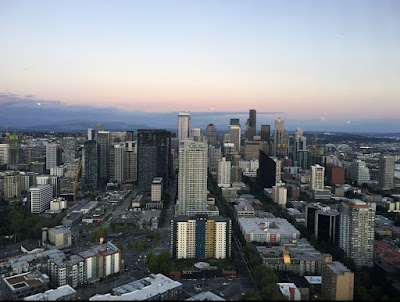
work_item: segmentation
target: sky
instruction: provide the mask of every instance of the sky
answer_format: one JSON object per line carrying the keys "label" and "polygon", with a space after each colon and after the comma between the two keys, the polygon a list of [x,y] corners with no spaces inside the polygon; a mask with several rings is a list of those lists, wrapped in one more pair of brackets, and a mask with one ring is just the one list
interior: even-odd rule
{"label": "sky", "polygon": [[400,0],[327,1],[208,0],[196,1],[111,0],[0,1],[0,93],[34,97],[40,100],[53,100],[72,105],[86,105],[152,112],[190,111],[194,112],[243,111],[255,109],[259,112],[281,112],[284,118],[318,119],[322,122],[340,117],[350,121],[358,119],[396,119],[400,115]]}

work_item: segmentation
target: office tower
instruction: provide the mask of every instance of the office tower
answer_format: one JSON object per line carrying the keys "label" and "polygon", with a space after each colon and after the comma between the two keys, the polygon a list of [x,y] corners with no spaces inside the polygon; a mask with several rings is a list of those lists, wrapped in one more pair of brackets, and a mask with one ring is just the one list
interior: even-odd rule
{"label": "office tower", "polygon": [[90,128],[88,128],[87,136],[87,140],[90,141],[95,140],[96,138],[96,131],[94,129]]}
{"label": "office tower", "polygon": [[325,169],[324,167],[317,164],[313,166],[311,166],[311,189],[314,190],[322,190],[324,189],[324,185]]}
{"label": "office tower", "polygon": [[245,145],[243,149],[242,158],[245,160],[258,160],[259,154],[259,150],[263,151],[267,154],[269,154],[267,142],[266,142],[259,140],[254,140],[252,141],[245,141]]}
{"label": "office tower", "polygon": [[136,141],[127,141],[125,142],[126,150],[126,158],[125,163],[126,171],[125,173],[127,182],[128,181],[133,182],[137,180],[137,146]]}
{"label": "office tower", "polygon": [[236,152],[240,153],[241,141],[241,129],[239,125],[229,125],[230,142],[235,144],[235,148]]}
{"label": "office tower", "polygon": [[190,215],[199,212],[203,212],[207,210],[207,162],[208,144],[201,142],[195,142],[192,140],[185,140],[180,142],[179,151],[179,165],[178,186],[177,215]]}
{"label": "office tower", "polygon": [[110,154],[110,179],[118,184],[121,184],[125,182],[126,178],[126,148],[124,143],[120,143],[122,144],[116,144],[112,146]]}
{"label": "office tower", "polygon": [[307,150],[300,150],[299,153],[299,158],[298,156],[299,161],[298,162],[298,166],[303,170],[309,170],[311,167],[311,155],[309,151]]}
{"label": "office tower", "polygon": [[191,131],[191,136],[194,141],[200,141],[198,142],[202,141],[202,136],[201,129],[199,128],[192,128]]}
{"label": "office tower", "polygon": [[230,121],[230,125],[236,125],[240,126],[240,119],[238,118],[231,118]]}
{"label": "office tower", "polygon": [[345,169],[344,167],[340,167],[333,164],[327,164],[326,167],[326,181],[327,185],[334,187],[337,185],[340,185],[345,183]]}
{"label": "office tower", "polygon": [[231,163],[230,161],[226,161],[226,158],[225,157],[221,157],[223,158],[219,161],[218,162],[217,179],[217,183],[219,187],[230,187],[231,185]]}
{"label": "office tower", "polygon": [[279,117],[275,122],[274,134],[273,151],[273,155],[276,157],[280,158],[284,157],[288,155],[288,136],[286,132],[284,121],[284,120]]}
{"label": "office tower", "polygon": [[93,140],[89,140],[84,143],[83,156],[83,171],[84,187],[90,190],[96,190],[98,186],[99,168],[99,148],[97,143]]}
{"label": "office tower", "polygon": [[333,261],[331,256],[325,253],[325,258],[324,262],[322,266],[321,281],[321,290],[322,300],[331,301],[353,301],[354,285],[354,273],[349,269],[341,263],[337,261]]}
{"label": "office tower", "polygon": [[250,109],[249,112],[249,117],[247,120],[246,125],[245,136],[246,140],[247,140],[251,141],[256,134],[256,110],[254,109]]}
{"label": "office tower", "polygon": [[261,140],[268,143],[268,146],[270,146],[270,139],[271,135],[270,130],[270,125],[261,125]]}
{"label": "office tower", "polygon": [[56,176],[52,175],[38,175],[36,178],[36,183],[37,185],[41,185],[50,184],[52,188],[52,197],[58,197],[60,194],[60,178]]}
{"label": "office tower", "polygon": [[324,241],[333,244],[339,241],[340,225],[340,213],[336,210],[330,208],[332,207],[322,204],[317,203],[307,204],[305,209],[306,217],[306,223],[307,231],[311,234],[313,234],[318,242]]}
{"label": "office tower", "polygon": [[8,164],[11,169],[17,169],[17,165],[21,163],[22,163],[23,157],[21,145],[22,139],[22,135],[13,134],[8,137],[6,141],[9,146],[8,155]]}
{"label": "office tower", "polygon": [[180,141],[190,138],[191,120],[190,112],[180,112],[178,115],[178,147]]}
{"label": "office tower", "polygon": [[235,144],[231,142],[228,142],[223,144],[223,155],[226,159],[226,160],[231,162],[232,164],[235,162],[236,148]]}
{"label": "office tower", "polygon": [[41,213],[49,209],[50,207],[50,202],[51,202],[53,198],[52,187],[50,184],[46,184],[42,185],[37,185],[36,187],[32,187],[29,189],[30,193],[30,197],[31,213]]}
{"label": "office tower", "polygon": [[261,149],[259,152],[259,167],[257,171],[257,180],[258,184],[262,186],[264,188],[271,188],[276,185],[277,165],[276,161],[269,156],[264,152]]}
{"label": "office tower", "polygon": [[217,144],[213,145],[209,145],[208,150],[208,166],[209,172],[215,176],[217,172],[218,166],[218,162],[222,157],[221,145],[220,144]]}
{"label": "office tower", "polygon": [[216,128],[214,124],[211,123],[207,125],[206,129],[206,133],[207,143],[210,145],[215,145],[217,143],[217,139]]}
{"label": "office tower", "polygon": [[0,165],[5,165],[9,164],[9,144],[0,144]]}
{"label": "office tower", "polygon": [[297,128],[295,131],[294,143],[293,148],[293,162],[296,163],[298,162],[299,150],[305,150],[305,147],[304,149],[300,149],[300,138],[302,137],[306,138],[303,135],[303,131],[301,128]]}
{"label": "office tower", "polygon": [[174,217],[171,221],[171,255],[173,259],[184,259],[188,258],[203,259],[207,259],[211,258],[218,259],[223,259],[231,257],[232,224],[229,218],[219,216],[213,217],[209,217],[206,215],[195,215],[194,217],[182,216]]}
{"label": "office tower", "polygon": [[64,137],[63,140],[63,153],[64,163],[72,163],[75,161],[77,153],[77,141],[75,137]]}
{"label": "office tower", "polygon": [[99,169],[98,181],[103,184],[107,183],[109,181],[110,173],[110,152],[111,136],[109,131],[98,131],[97,134],[97,143],[99,150],[99,159],[98,163]]}
{"label": "office tower", "polygon": [[21,178],[19,173],[17,172],[7,172],[4,176],[4,197],[6,200],[10,200],[19,199],[21,196],[21,190],[22,192],[21,183]]}
{"label": "office tower", "polygon": [[383,190],[389,190],[394,188],[394,179],[395,161],[395,157],[386,155],[387,156],[380,156],[379,161],[379,188]]}
{"label": "office tower", "polygon": [[351,181],[356,182],[359,186],[363,184],[364,183],[369,183],[370,181],[370,175],[369,168],[367,167],[365,162],[361,160],[356,160],[350,164],[350,177]]}
{"label": "office tower", "polygon": [[372,268],[374,264],[374,236],[375,210],[366,203],[359,200],[352,200],[341,203],[340,211],[340,226],[339,245],[344,251],[346,256],[353,259],[357,267],[367,266]]}
{"label": "office tower", "polygon": [[58,144],[53,143],[49,143],[47,144],[46,145],[46,169],[48,170],[61,164],[62,151],[60,145]]}
{"label": "office tower", "polygon": [[152,182],[155,177],[162,177],[164,181],[164,186],[168,186],[168,181],[171,174],[171,169],[172,165],[171,160],[171,132],[163,129],[139,129],[137,133],[137,170],[138,184],[140,192],[150,191]]}
{"label": "office tower", "polygon": [[132,141],[134,141],[134,131],[125,131],[125,142]]}

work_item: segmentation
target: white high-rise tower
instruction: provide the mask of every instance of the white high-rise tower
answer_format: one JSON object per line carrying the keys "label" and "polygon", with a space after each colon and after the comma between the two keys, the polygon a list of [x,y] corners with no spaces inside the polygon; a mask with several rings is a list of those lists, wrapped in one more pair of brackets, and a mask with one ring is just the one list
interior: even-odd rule
{"label": "white high-rise tower", "polygon": [[207,209],[207,178],[208,144],[204,142],[196,142],[192,140],[185,140],[180,142],[179,149],[179,165],[178,188],[178,196],[176,214],[179,215],[193,215],[199,212],[205,212]]}
{"label": "white high-rise tower", "polygon": [[191,122],[190,112],[180,112],[178,115],[178,143],[189,138],[190,138],[190,134]]}

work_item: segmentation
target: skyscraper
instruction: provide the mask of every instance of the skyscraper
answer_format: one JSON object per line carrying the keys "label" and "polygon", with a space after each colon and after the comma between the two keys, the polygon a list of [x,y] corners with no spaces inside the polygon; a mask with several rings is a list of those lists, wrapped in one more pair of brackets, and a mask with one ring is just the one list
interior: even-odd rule
{"label": "skyscraper", "polygon": [[389,190],[394,188],[394,176],[395,164],[395,160],[394,156],[385,155],[381,155],[379,159],[379,185],[380,189],[385,190]]}
{"label": "skyscraper", "polygon": [[216,128],[214,124],[211,123],[207,125],[206,130],[206,134],[207,142],[209,145],[213,145],[216,144],[217,141]]}
{"label": "skyscraper", "polygon": [[239,125],[240,127],[240,119],[238,118],[231,118],[230,121],[230,125]]}
{"label": "skyscraper", "polygon": [[240,125],[229,125],[229,127],[230,141],[235,144],[235,149],[238,154],[240,152],[241,144],[241,130]]}
{"label": "skyscraper", "polygon": [[303,137],[303,131],[301,128],[297,128],[295,131],[294,143],[293,148],[293,162],[298,162],[299,155],[300,145],[301,137]]}
{"label": "skyscraper", "polygon": [[221,157],[223,158],[219,161],[218,162],[217,179],[217,183],[219,187],[230,187],[231,185],[231,163],[230,161],[226,161],[226,158],[225,157]]}
{"label": "skyscraper", "polygon": [[124,143],[120,144],[116,144],[112,146],[110,153],[110,179],[114,182],[121,184],[126,180],[126,148]]}
{"label": "skyscraper", "polygon": [[110,152],[111,136],[109,131],[98,131],[97,134],[97,142],[99,149],[99,159],[98,163],[99,167],[99,181],[103,183],[105,183],[109,181],[110,173]]}
{"label": "skyscraper", "polygon": [[273,155],[276,157],[280,158],[284,157],[288,155],[288,138],[285,127],[284,120],[279,117],[275,122],[274,134],[273,151]]}
{"label": "skyscraper", "polygon": [[63,140],[63,153],[64,163],[72,163],[75,161],[77,153],[77,141],[75,137],[64,137]]}
{"label": "skyscraper", "polygon": [[254,109],[250,109],[249,112],[249,117],[246,124],[245,136],[246,140],[253,140],[253,138],[256,134],[256,110]]}
{"label": "skyscraper", "polygon": [[89,140],[84,143],[83,156],[83,171],[84,187],[89,190],[93,190],[97,189],[98,184],[99,170],[98,159],[99,161],[99,149],[97,143],[93,140]]}
{"label": "skyscraper", "polygon": [[61,164],[61,159],[62,155],[61,148],[59,144],[52,143],[48,143],[47,145],[46,143],[46,169],[48,170]]}
{"label": "skyscraper", "polygon": [[220,144],[217,144],[213,145],[209,145],[208,152],[208,167],[209,171],[211,174],[216,175],[218,162],[221,159],[222,155],[221,146]]}
{"label": "skyscraper", "polygon": [[271,136],[270,129],[270,125],[261,125],[261,140],[268,143],[269,147],[270,145],[270,140],[271,142],[270,137]]}
{"label": "skyscraper", "polygon": [[180,112],[178,115],[178,145],[180,141],[190,138],[191,120],[190,112]]}
{"label": "skyscraper", "polygon": [[95,140],[96,132],[94,129],[90,128],[88,128],[87,139],[87,140],[92,141],[90,140]]}
{"label": "skyscraper", "polygon": [[260,149],[259,151],[259,167],[257,171],[257,182],[264,188],[271,188],[276,185],[277,175],[277,162]]}
{"label": "skyscraper", "polygon": [[169,177],[171,174],[171,132],[163,129],[139,129],[137,135],[137,164],[138,182],[139,190],[143,192],[151,190],[151,185],[155,177],[162,177],[164,181],[163,181],[165,188],[168,184]]}
{"label": "skyscraper", "polygon": [[129,181],[136,181],[137,179],[137,146],[136,141],[127,141],[125,142],[126,150],[126,180]]}
{"label": "skyscraper", "polygon": [[207,210],[207,177],[208,145],[203,142],[196,142],[192,140],[185,140],[180,142],[179,151],[179,164],[178,187],[178,196],[176,214],[179,215],[194,215],[195,213],[204,212]]}
{"label": "skyscraper", "polygon": [[340,212],[340,226],[339,245],[344,251],[346,256],[353,259],[357,267],[367,266],[372,268],[374,265],[374,237],[375,215],[375,210],[366,203],[359,200],[353,200],[341,203]]}

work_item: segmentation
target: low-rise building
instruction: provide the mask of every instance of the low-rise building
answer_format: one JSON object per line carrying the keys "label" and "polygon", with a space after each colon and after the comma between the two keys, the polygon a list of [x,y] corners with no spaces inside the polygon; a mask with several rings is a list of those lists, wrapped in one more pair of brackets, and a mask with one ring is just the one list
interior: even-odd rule
{"label": "low-rise building", "polygon": [[301,294],[299,290],[294,283],[277,283],[281,292],[284,296],[288,298],[289,301],[300,301],[301,299]]}
{"label": "low-rise building", "polygon": [[21,300],[24,298],[47,290],[49,282],[49,277],[45,274],[36,271],[34,272],[29,272],[11,276],[3,278],[1,283],[2,293],[2,298],[9,301],[12,300]]}
{"label": "low-rise building", "polygon": [[76,299],[76,291],[72,287],[68,285],[64,285],[59,287],[55,289],[50,289],[44,292],[45,293],[40,293],[25,297],[23,301],[75,301]]}

